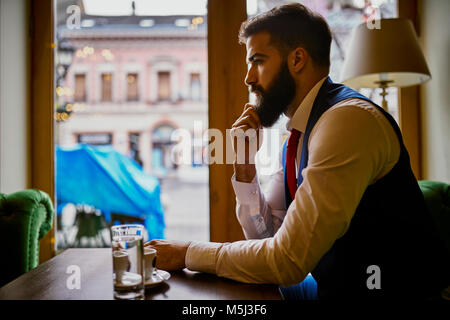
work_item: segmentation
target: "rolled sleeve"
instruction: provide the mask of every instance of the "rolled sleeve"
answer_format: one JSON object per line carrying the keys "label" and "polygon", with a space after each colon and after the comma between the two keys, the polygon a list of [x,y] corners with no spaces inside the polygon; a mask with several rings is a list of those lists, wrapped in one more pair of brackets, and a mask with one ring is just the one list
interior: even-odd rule
{"label": "rolled sleeve", "polygon": [[186,253],[185,262],[187,269],[210,273],[216,274],[216,255],[218,251],[222,247],[223,243],[207,242],[203,242],[193,241],[189,246]]}

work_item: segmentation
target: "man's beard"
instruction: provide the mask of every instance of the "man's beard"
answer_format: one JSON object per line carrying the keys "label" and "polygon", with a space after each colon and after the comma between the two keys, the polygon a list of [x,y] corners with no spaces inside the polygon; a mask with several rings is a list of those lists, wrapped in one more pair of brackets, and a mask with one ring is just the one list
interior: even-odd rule
{"label": "man's beard", "polygon": [[252,86],[251,91],[258,91],[259,93],[256,100],[256,107],[255,109],[260,119],[260,122],[263,127],[271,127],[288,108],[295,96],[296,88],[295,82],[290,74],[286,61],[283,61],[279,72],[275,79],[271,83],[266,90],[259,86]]}

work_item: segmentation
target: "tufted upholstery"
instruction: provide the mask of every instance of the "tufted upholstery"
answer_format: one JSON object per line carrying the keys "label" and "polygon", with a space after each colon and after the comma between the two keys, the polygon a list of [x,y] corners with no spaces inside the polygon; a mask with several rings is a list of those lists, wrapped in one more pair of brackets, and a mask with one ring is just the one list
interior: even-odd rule
{"label": "tufted upholstery", "polygon": [[432,215],[440,237],[445,243],[445,244],[450,256],[450,185],[442,182],[426,180],[421,180],[419,184],[431,215]]}
{"label": "tufted upholstery", "polygon": [[0,287],[24,273],[36,267],[39,262],[39,240],[51,229],[53,220],[54,212],[52,201],[47,194],[39,190],[31,189],[27,189],[7,195],[0,193],[0,237],[2,244],[2,257],[0,260]]}
{"label": "tufted upholstery", "polygon": [[[428,207],[429,211],[433,218],[434,223],[440,238],[444,243],[447,249],[447,252],[450,258],[450,185],[442,182],[426,180],[418,181]],[[442,294],[443,297],[450,300],[450,282],[448,287]]]}

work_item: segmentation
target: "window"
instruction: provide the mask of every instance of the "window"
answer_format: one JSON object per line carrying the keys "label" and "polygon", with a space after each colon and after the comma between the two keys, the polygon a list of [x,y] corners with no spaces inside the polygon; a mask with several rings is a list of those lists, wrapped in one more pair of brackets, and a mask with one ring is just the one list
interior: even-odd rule
{"label": "window", "polygon": [[169,100],[171,96],[170,83],[170,72],[158,72],[158,100],[162,101],[167,100]]}
{"label": "window", "polygon": [[175,129],[175,128],[168,124],[163,124],[154,129],[152,133],[152,163],[153,171],[157,174],[163,173],[167,175],[168,169],[177,169],[177,164],[171,158],[172,150],[174,142],[171,140],[171,136]]}
{"label": "window", "polygon": [[200,74],[198,73],[191,73],[190,76],[190,94],[191,100],[195,100],[197,101],[201,99],[201,89]]}
{"label": "window", "polygon": [[101,101],[108,102],[108,101],[112,101],[112,74],[110,73],[105,73],[101,75],[101,81],[102,85],[101,88],[102,92],[101,97]]}
{"label": "window", "polygon": [[139,100],[138,83],[138,74],[136,73],[129,73],[127,77],[127,101],[137,101]]}
{"label": "window", "polygon": [[[174,12],[179,7],[172,5],[163,5],[147,1],[154,9],[148,11],[148,15],[137,14],[138,5],[136,0],[136,15],[124,20],[108,15],[108,7],[118,6],[125,0],[108,0],[108,6],[99,7],[99,14],[91,15],[80,5],[81,15],[94,21],[94,25],[103,30],[85,27],[69,29],[66,23],[68,7],[75,1],[57,0],[55,13],[57,26],[55,31],[57,52],[62,51],[62,43],[69,43],[73,48],[73,59],[67,69],[74,84],[74,74],[86,74],[87,103],[73,103],[73,111],[67,121],[58,121],[55,125],[56,140],[62,148],[71,148],[77,143],[96,144],[91,148],[104,152],[106,158],[94,160],[109,164],[108,173],[116,176],[129,169],[140,174],[129,180],[138,189],[160,197],[160,201],[155,201],[151,204],[140,202],[139,197],[129,197],[130,187],[123,194],[123,199],[108,197],[106,188],[97,188],[98,195],[93,196],[93,191],[83,199],[76,199],[72,193],[69,197],[57,197],[57,201],[67,201],[75,205],[85,203],[98,209],[106,224],[114,223],[109,213],[113,212],[123,214],[130,218],[129,223],[144,217],[154,225],[148,232],[154,238],[209,240],[209,167],[202,163],[201,138],[197,138],[194,163],[189,142],[196,127],[201,134],[208,125],[207,74],[203,72],[208,64],[206,0],[189,0],[189,6],[192,11],[193,3],[199,2],[204,11],[178,15]],[[61,169],[66,165],[72,167],[74,162],[61,156],[56,161],[59,179],[56,188],[60,195],[72,178],[78,186],[82,180],[90,184],[95,184],[88,168],[81,166],[75,175],[68,177],[67,170]],[[58,229],[56,243],[58,250],[70,247],[72,243],[72,233],[66,240],[67,230]],[[108,156],[111,152],[122,154],[119,167],[112,164],[118,159]],[[170,138],[174,132],[186,143],[182,147]],[[181,18],[190,23],[183,26],[176,26],[175,21]],[[127,166],[132,159],[142,166],[132,168]],[[162,17],[154,13],[162,7],[167,11]],[[150,183],[146,179],[150,176],[157,179],[160,185],[154,180]],[[153,224],[155,220],[162,222],[164,217],[164,224]],[[99,0],[86,1],[82,3],[95,3]],[[147,210],[149,204],[156,210]],[[102,245],[92,241],[92,246]],[[161,217],[159,208],[164,209]],[[88,77],[93,74],[92,82]]]}
{"label": "window", "polygon": [[112,134],[108,133],[81,133],[83,134],[78,134],[77,139],[78,143],[90,144],[91,145],[108,145],[112,144]]}
{"label": "window", "polygon": [[139,142],[140,134],[138,133],[130,133],[129,136],[129,144],[130,156],[138,163],[139,163],[142,167],[143,163],[140,157],[139,146]]}
{"label": "window", "polygon": [[85,102],[86,100],[86,75],[84,74],[76,74],[75,77],[75,83],[74,98],[76,102]]}

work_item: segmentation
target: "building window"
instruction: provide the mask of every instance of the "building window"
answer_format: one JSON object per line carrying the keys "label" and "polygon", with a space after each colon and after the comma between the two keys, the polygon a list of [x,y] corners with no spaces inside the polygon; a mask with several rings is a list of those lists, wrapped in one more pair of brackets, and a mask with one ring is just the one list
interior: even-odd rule
{"label": "building window", "polygon": [[190,94],[191,100],[201,100],[201,89],[200,74],[198,73],[191,73],[190,78]]}
{"label": "building window", "polygon": [[156,175],[162,174],[166,174],[168,169],[174,169],[178,168],[177,161],[173,162],[171,156],[172,154],[172,150],[174,143],[171,138],[173,131],[174,133],[175,128],[167,124],[163,124],[153,130],[152,135],[152,164],[153,170]]}
{"label": "building window", "polygon": [[102,83],[101,90],[102,88],[101,101],[109,102],[107,101],[112,101],[112,74],[110,73],[103,73],[101,76],[101,81]]}
{"label": "building window", "polygon": [[136,73],[129,73],[127,76],[127,101],[137,101],[139,100],[138,89],[138,74]]}
{"label": "building window", "polygon": [[140,134],[138,133],[130,133],[129,136],[129,145],[130,155],[141,167],[143,164],[142,160],[140,157],[139,142]]}
{"label": "building window", "polygon": [[75,102],[85,102],[86,100],[86,75],[84,74],[76,74],[75,77],[75,83],[74,98]]}
{"label": "building window", "polygon": [[170,72],[158,72],[158,100],[162,101],[165,100],[169,100],[171,96],[170,79]]}

